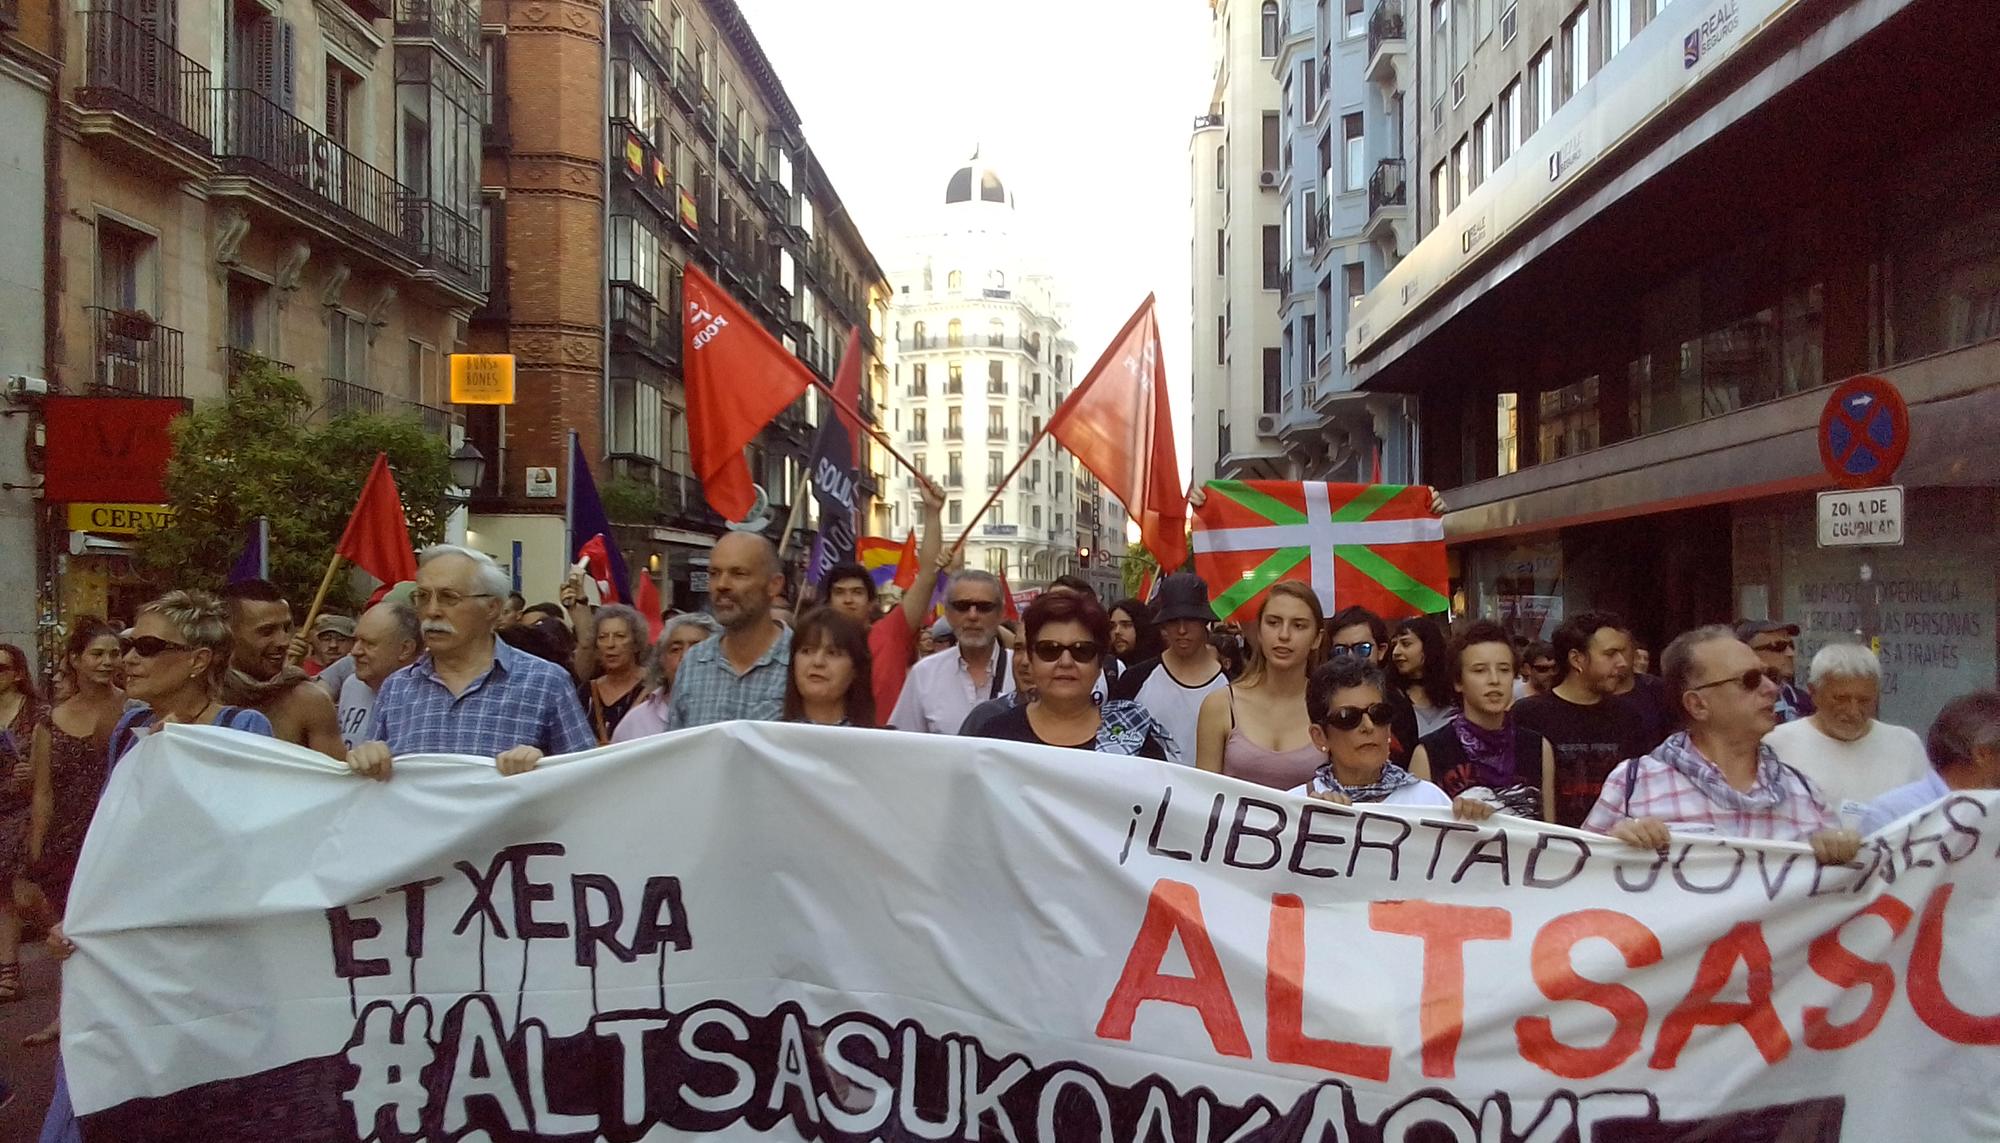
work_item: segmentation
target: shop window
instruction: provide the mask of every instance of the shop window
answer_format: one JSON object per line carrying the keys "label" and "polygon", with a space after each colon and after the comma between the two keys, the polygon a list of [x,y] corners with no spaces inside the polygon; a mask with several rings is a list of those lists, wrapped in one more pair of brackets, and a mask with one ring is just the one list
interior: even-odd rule
{"label": "shop window", "polygon": [[1598,412],[1599,378],[1594,375],[1569,385],[1540,393],[1538,397],[1538,436],[1537,463],[1543,463],[1595,449],[1600,444],[1600,425]]}

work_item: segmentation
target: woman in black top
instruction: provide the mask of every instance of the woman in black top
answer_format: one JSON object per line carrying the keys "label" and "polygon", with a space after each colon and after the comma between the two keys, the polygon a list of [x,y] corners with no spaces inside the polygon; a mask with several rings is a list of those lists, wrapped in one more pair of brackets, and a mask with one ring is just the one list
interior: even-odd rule
{"label": "woman in black top", "polygon": [[1100,706],[1093,699],[1093,688],[1110,641],[1110,620],[1094,598],[1063,592],[1040,595],[1024,615],[1025,643],[1035,698],[990,719],[976,733],[984,737],[1167,760],[1166,734],[1143,707],[1131,700],[1107,700]]}
{"label": "woman in black top", "polygon": [[644,666],[651,654],[650,625],[634,608],[617,603],[599,607],[591,617],[596,676],[578,687],[579,696],[601,746],[610,742],[619,722],[645,692]]}
{"label": "woman in black top", "polygon": [[873,727],[877,725],[872,679],[872,659],[865,628],[826,605],[807,612],[796,624],[783,705],[783,721],[828,725]]}
{"label": "woman in black top", "polygon": [[1553,748],[1541,735],[1516,725],[1510,711],[1516,667],[1514,646],[1506,631],[1493,622],[1481,621],[1471,624],[1451,646],[1449,658],[1460,699],[1460,710],[1446,723],[1421,739],[1411,758],[1410,772],[1435,783],[1458,804],[1472,801],[1494,811],[1532,820],[1553,820],[1555,768]]}

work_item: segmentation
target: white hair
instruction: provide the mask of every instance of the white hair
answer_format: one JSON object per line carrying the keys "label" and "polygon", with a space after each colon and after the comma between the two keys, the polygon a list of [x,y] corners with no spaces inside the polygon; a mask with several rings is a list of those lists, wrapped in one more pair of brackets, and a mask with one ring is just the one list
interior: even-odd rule
{"label": "white hair", "polygon": [[454,544],[436,544],[424,549],[418,556],[418,565],[422,567],[439,558],[450,555],[462,556],[472,562],[475,569],[475,576],[482,591],[502,600],[513,590],[511,576],[490,556],[483,552]]}
{"label": "white hair", "polygon": [[1880,684],[1882,672],[1878,656],[1868,647],[1853,643],[1832,643],[1822,648],[1813,656],[1808,669],[1808,688],[1817,687],[1823,683],[1835,679],[1865,679]]}

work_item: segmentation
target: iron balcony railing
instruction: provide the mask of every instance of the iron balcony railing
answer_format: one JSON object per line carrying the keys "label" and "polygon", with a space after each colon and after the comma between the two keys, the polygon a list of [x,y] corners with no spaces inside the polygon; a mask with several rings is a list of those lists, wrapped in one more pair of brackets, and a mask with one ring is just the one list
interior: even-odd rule
{"label": "iron balcony railing", "polygon": [[676,362],[680,359],[681,335],[678,312],[670,313],[631,283],[613,282],[610,287],[611,328],[615,349],[630,349],[666,363]]}
{"label": "iron balcony railing", "polygon": [[225,346],[220,348],[224,356],[227,382],[232,385],[253,368],[266,367],[279,374],[291,375],[294,370],[291,364],[266,357],[254,350],[232,346]]}
{"label": "iron balcony railing", "polygon": [[396,36],[425,39],[437,44],[475,74],[481,71],[481,16],[478,4],[464,0],[396,0],[394,11]]}
{"label": "iron balcony railing", "polygon": [[113,393],[165,397],[182,397],[184,378],[183,338],[181,331],[160,325],[148,313],[86,306],[92,320],[92,344],[95,366],[94,389]]}
{"label": "iron balcony railing", "polygon": [[303,205],[372,236],[413,259],[457,277],[468,286],[475,284],[482,263],[478,224],[442,204],[425,199],[253,89],[226,87],[215,92],[219,121],[216,150],[228,170],[260,179],[290,194]]}
{"label": "iron balcony railing", "polygon": [[1399,207],[1407,205],[1407,190],[1404,159],[1397,158],[1380,160],[1369,180],[1369,209],[1371,216],[1386,207]]}
{"label": "iron balcony railing", "polygon": [[1220,112],[1193,117],[1193,129],[1198,130],[1208,128],[1219,127],[1223,125],[1223,116]]}
{"label": "iron balcony railing", "polygon": [[1405,23],[1401,0],[1385,0],[1378,4],[1371,15],[1368,28],[1368,55],[1371,59],[1387,41],[1405,39]]}
{"label": "iron balcony railing", "polygon": [[323,407],[330,417],[338,417],[350,414],[376,415],[384,411],[386,398],[383,393],[371,387],[337,378],[323,378]]}
{"label": "iron balcony railing", "polygon": [[452,421],[452,413],[446,409],[417,402],[404,402],[407,412],[415,416],[428,432],[441,437],[448,436]]}
{"label": "iron balcony railing", "polygon": [[208,154],[214,133],[211,72],[180,53],[141,24],[114,10],[85,11],[85,56],[83,81],[76,94],[80,107],[120,111],[146,122],[162,135],[193,150]]}
{"label": "iron balcony railing", "polygon": [[990,395],[1005,395],[1008,390],[1007,383],[1003,380],[999,379],[989,378],[988,382],[987,391]]}

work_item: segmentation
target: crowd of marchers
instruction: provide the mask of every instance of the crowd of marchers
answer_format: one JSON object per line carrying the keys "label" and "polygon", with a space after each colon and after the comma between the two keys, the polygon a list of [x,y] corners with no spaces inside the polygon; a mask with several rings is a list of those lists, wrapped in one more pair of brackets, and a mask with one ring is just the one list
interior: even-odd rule
{"label": "crowd of marchers", "polygon": [[[710,552],[708,612],[645,617],[626,605],[591,606],[580,578],[564,583],[558,601],[528,607],[503,569],[481,552],[445,544],[420,552],[415,582],[396,585],[357,617],[329,615],[296,634],[292,602],[263,580],[162,594],[124,623],[77,616],[46,698],[18,647],[0,646],[0,848],[14,891],[0,896],[0,1004],[20,997],[20,934],[43,929],[59,957],[71,951],[59,920],[84,839],[107,779],[137,743],[166,723],[222,726],[318,749],[366,779],[391,780],[397,758],[434,753],[492,758],[503,776],[531,772],[547,757],[735,719],[768,720],[998,739],[1177,763],[1336,803],[1429,806],[1469,821],[1500,814],[1597,831],[1639,848],[1664,849],[1673,833],[1803,842],[1826,864],[1852,861],[1865,834],[1960,790],[2000,788],[2000,694],[1988,689],[1951,699],[1924,735],[1877,719],[1883,669],[1868,646],[1837,642],[1821,648],[1797,677],[1798,627],[1771,619],[1695,628],[1651,655],[1617,614],[1589,609],[1565,617],[1547,642],[1528,642],[1487,620],[1385,619],[1355,606],[1328,617],[1309,585],[1278,582],[1242,626],[1218,621],[1205,582],[1186,572],[1165,577],[1153,598],[1101,604],[1083,580],[1060,578],[1012,620],[1001,580],[978,569],[945,574],[939,490],[927,484],[919,574],[899,599],[883,602],[868,568],[844,563],[790,597],[779,554],[761,534],[730,532]],[[80,1139],[60,1081],[42,1139]],[[53,1042],[54,1025],[28,1039]]]}

